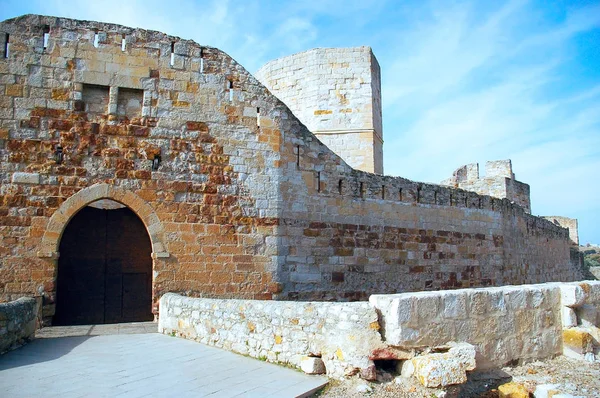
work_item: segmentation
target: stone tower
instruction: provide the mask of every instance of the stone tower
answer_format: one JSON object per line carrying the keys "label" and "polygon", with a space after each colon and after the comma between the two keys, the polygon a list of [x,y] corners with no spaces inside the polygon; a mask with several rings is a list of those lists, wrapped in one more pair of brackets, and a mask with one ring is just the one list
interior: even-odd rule
{"label": "stone tower", "polygon": [[255,76],[292,110],[295,115],[325,144],[355,169],[383,175],[381,90],[380,67],[370,47],[358,47],[356,48],[318,48],[271,61],[258,70]]}

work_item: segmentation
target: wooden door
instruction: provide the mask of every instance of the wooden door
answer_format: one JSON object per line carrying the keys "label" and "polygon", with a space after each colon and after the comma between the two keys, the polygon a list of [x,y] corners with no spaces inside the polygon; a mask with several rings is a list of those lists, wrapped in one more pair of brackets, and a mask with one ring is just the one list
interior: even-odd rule
{"label": "wooden door", "polygon": [[56,314],[52,322],[56,325],[92,324],[143,321],[154,319],[151,310],[151,244],[143,223],[129,208],[106,210],[87,207],[76,214],[64,231],[59,250],[60,255],[58,270]]}

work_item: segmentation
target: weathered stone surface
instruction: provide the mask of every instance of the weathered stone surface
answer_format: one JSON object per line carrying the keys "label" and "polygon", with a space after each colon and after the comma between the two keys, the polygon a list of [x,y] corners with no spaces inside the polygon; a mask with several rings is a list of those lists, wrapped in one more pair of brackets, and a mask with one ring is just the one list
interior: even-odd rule
{"label": "weathered stone surface", "polygon": [[[467,379],[466,371],[475,370],[475,348],[469,344],[463,343],[452,344],[448,352],[428,354],[415,357],[411,361],[414,368],[414,375],[419,381],[423,385],[427,387],[444,387],[449,385],[465,383]],[[410,367],[405,365],[405,370],[403,366],[403,373],[410,374]]]}
{"label": "weathered stone surface", "polygon": [[529,398],[530,396],[529,392],[524,385],[516,382],[510,382],[499,386],[498,391],[499,392],[498,397],[501,398]]}
{"label": "weathered stone surface", "polygon": [[563,306],[561,310],[562,324],[564,329],[565,328],[569,328],[577,326],[577,316],[575,311],[572,307]]}
{"label": "weathered stone surface", "polygon": [[18,300],[6,303],[0,303],[0,354],[17,347],[25,343],[33,338],[36,330],[39,305],[37,300],[33,298],[20,298]]}
{"label": "weathered stone surface", "polygon": [[482,195],[487,195],[501,199],[505,198],[521,206],[529,213],[531,212],[530,195],[530,189],[529,185],[516,180],[512,168],[511,160],[499,160],[495,161],[488,161],[485,166],[486,170],[485,175],[480,178],[479,167],[479,163],[469,164],[461,167],[455,170],[452,177],[441,182],[441,184],[461,188],[470,191],[474,191]]}
{"label": "weathered stone surface", "polygon": [[39,184],[40,182],[40,175],[37,173],[31,173],[15,172],[12,176],[12,183],[17,184]]}
{"label": "weathered stone surface", "polygon": [[[377,312],[367,303],[283,302],[267,301],[200,299],[183,297],[173,294],[166,294],[160,300],[159,332],[167,334],[175,333],[180,336],[254,357],[304,368],[302,364],[308,353],[320,353],[328,376],[342,378],[351,369],[369,376],[369,380],[376,377],[375,368],[369,356],[372,351],[383,346],[378,329],[371,326],[378,321]],[[315,361],[320,358],[313,358],[309,361]]]}
{"label": "weathered stone surface", "polygon": [[583,356],[587,353],[592,352],[593,348],[593,339],[588,330],[580,327],[576,327],[563,330],[563,355],[577,359],[583,359]]}
{"label": "weathered stone surface", "polygon": [[581,305],[585,302],[586,298],[586,294],[584,290],[581,286],[573,284],[566,284],[561,286],[561,295],[562,305],[569,307],[576,307]]}
{"label": "weathered stone surface", "polygon": [[324,363],[321,358],[315,357],[303,357],[300,362],[300,369],[304,372],[308,374],[322,374],[326,373],[326,369]]}
{"label": "weathered stone surface", "polygon": [[[270,91],[283,101],[318,138],[351,166],[359,170],[383,174],[383,139],[381,105],[381,89],[380,68],[377,60],[368,46],[354,48],[318,48],[277,59],[269,62],[258,70],[255,75]],[[335,89],[323,90],[318,87],[331,87]]]}
{"label": "weathered stone surface", "polygon": [[[478,367],[482,369],[497,366],[501,366],[513,360],[550,357],[561,353],[561,332],[562,328],[560,294],[560,287],[556,284],[542,284],[540,285],[510,286],[499,288],[477,289],[462,289],[450,291],[407,293],[395,295],[374,295],[370,297],[371,304],[381,312],[383,326],[382,331],[384,339],[388,344],[406,349],[410,348],[443,346],[450,341],[465,341],[475,346],[478,354]],[[531,334],[539,335],[538,343],[534,345],[525,343]]]}

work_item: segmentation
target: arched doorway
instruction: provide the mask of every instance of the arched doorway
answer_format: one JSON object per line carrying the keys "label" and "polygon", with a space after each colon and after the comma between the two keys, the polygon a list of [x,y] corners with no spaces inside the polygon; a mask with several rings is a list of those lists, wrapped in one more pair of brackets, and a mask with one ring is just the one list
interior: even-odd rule
{"label": "arched doorway", "polygon": [[83,208],[73,217],[64,230],[60,243],[56,294],[56,312],[52,324],[59,325],[92,324],[143,321],[152,320],[152,245],[144,224],[132,210],[116,202],[108,200],[101,200]]}

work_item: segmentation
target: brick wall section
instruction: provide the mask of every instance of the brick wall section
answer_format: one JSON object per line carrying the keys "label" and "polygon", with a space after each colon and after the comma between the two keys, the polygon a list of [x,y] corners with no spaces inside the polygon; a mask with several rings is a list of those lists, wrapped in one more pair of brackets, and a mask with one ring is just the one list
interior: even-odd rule
{"label": "brick wall section", "polygon": [[[570,265],[567,230],[529,214],[508,202],[462,190],[355,171],[307,130],[288,108],[231,58],[219,50],[156,32],[99,23],[30,15],[0,23],[0,32],[10,33],[10,58],[0,60],[0,247],[0,292],[2,300],[42,293],[46,298],[46,315],[50,317],[56,290],[58,243],[65,225],[78,209],[104,197],[127,205],[144,221],[153,245],[153,297],[156,305],[161,295],[169,290],[202,297],[343,299],[364,299],[371,293],[578,279],[581,275]],[[119,98],[143,89],[141,113],[137,118],[119,111]],[[95,107],[103,103],[108,88],[107,110],[97,113],[85,101],[92,89]],[[43,48],[43,25],[49,25],[48,48]],[[151,168],[154,158],[160,156],[158,171]],[[58,145],[63,151],[61,163],[55,157]]]}

